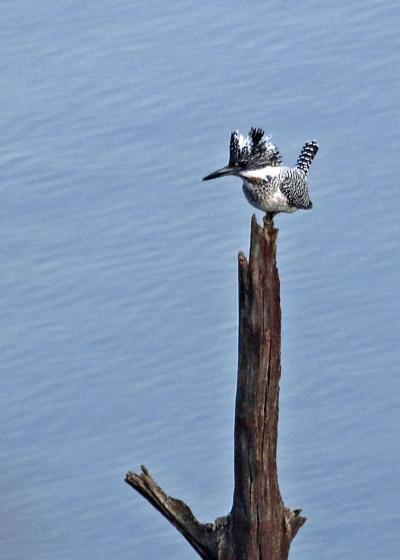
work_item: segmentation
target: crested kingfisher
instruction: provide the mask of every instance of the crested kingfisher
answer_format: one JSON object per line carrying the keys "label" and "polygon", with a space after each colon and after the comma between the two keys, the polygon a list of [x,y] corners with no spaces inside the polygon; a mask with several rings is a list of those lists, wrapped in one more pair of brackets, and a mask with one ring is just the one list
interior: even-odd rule
{"label": "crested kingfisher", "polygon": [[246,138],[237,131],[232,132],[230,140],[230,155],[228,165],[204,177],[202,181],[206,181],[229,175],[235,175],[243,180],[242,188],[247,201],[256,208],[266,212],[266,219],[272,219],[274,215],[280,212],[291,213],[301,209],[312,209],[312,203],[309,197],[307,182],[307,174],[311,164],[318,150],[318,145],[316,141],[310,141],[305,143],[297,160],[295,167],[282,166],[282,158],[276,146],[270,142],[270,136],[266,136],[263,130],[259,128],[252,128]]}

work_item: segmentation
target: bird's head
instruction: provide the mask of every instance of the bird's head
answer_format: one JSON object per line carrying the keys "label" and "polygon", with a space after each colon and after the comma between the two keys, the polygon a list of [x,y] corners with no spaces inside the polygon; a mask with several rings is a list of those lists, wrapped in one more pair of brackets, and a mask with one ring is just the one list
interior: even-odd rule
{"label": "bird's head", "polygon": [[230,143],[230,155],[228,165],[213,172],[203,178],[203,181],[210,180],[229,175],[240,175],[240,172],[244,170],[261,168],[267,166],[278,166],[282,163],[280,154],[275,145],[268,141],[270,137],[265,135],[264,131],[259,128],[251,128],[247,137],[243,137],[238,131],[231,132]]}

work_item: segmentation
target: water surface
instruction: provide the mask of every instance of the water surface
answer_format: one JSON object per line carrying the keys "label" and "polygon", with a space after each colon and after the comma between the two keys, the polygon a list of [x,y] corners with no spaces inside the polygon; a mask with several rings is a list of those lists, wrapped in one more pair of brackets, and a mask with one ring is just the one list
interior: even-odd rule
{"label": "water surface", "polygon": [[288,506],[301,507],[308,520],[293,544],[291,559],[398,559],[398,440],[399,287],[397,181],[399,141],[398,76],[399,55],[398,6],[394,1],[353,2],[329,7],[319,2],[226,3],[177,1],[174,5],[154,2],[4,2],[1,25],[1,71],[0,340],[2,359],[1,389],[1,557],[7,560],[198,558],[180,535],[122,481],[125,473],[145,463],[167,492],[188,502],[200,520],[209,521],[228,512],[232,503],[233,415],[237,354],[237,251],[247,248],[252,208],[245,202],[239,183],[232,178],[202,184],[201,177],[226,162],[230,130],[261,126],[270,131],[288,164],[294,163],[304,140],[317,138],[321,147],[310,174],[314,211],[277,217],[283,316],[283,366],[279,454],[281,488]]}

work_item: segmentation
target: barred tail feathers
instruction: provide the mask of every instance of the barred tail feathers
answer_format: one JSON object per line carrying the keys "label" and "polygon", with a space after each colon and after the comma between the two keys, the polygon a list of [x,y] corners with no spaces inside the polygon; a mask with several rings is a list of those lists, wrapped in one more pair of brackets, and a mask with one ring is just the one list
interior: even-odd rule
{"label": "barred tail feathers", "polygon": [[317,152],[319,147],[316,141],[311,141],[305,143],[301,151],[296,163],[296,168],[302,171],[306,175]]}

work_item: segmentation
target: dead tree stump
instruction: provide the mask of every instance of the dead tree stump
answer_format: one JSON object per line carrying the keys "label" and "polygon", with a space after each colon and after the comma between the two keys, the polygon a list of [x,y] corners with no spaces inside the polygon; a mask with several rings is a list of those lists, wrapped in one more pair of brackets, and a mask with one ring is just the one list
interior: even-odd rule
{"label": "dead tree stump", "polygon": [[234,469],[235,481],[232,511],[225,517],[219,518],[213,523],[200,524],[182,501],[169,497],[154,481],[144,466],[140,475],[128,472],[125,479],[127,483],[140,493],[177,528],[202,558],[206,560],[287,560],[292,540],[305,521],[298,510],[292,511],[285,507],[279,490],[276,461],[278,428],[281,338],[280,282],[276,262],[276,241],[278,232],[271,221],[264,220],[264,227],[259,226],[254,215],[251,224],[250,256],[248,261],[243,253],[239,253],[239,350],[234,442]]}

